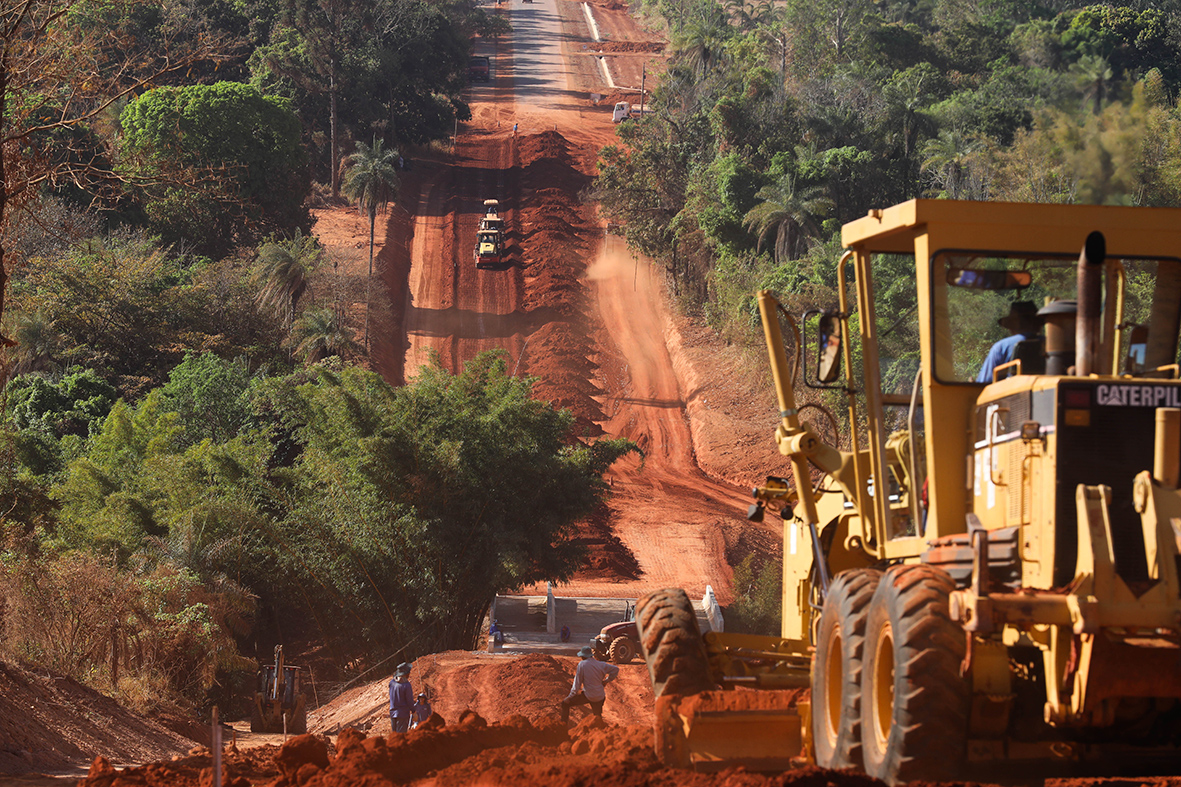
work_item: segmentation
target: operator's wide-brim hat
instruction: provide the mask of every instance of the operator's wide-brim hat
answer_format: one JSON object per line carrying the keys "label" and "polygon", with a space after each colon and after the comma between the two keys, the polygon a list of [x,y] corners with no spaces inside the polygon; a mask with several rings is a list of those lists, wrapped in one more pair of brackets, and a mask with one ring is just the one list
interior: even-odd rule
{"label": "operator's wide-brim hat", "polygon": [[1034,302],[1025,300],[1012,303],[1008,314],[997,321],[999,325],[1008,329],[1013,330],[1019,327],[1024,321],[1028,321],[1036,318],[1038,313],[1037,305]]}
{"label": "operator's wide-brim hat", "polygon": [[403,662],[396,667],[394,673],[395,676],[408,675],[411,671],[411,664]]}
{"label": "operator's wide-brim hat", "polygon": [[578,651],[579,656],[584,659],[589,658],[593,653],[593,649],[589,646],[585,646]]}

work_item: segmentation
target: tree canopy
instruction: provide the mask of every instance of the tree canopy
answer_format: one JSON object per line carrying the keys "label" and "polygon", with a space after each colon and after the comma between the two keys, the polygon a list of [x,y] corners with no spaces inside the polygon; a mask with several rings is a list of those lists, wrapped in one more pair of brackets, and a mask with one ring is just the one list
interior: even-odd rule
{"label": "tree canopy", "polygon": [[880,208],[917,197],[1152,205],[1179,205],[1175,171],[1181,171],[1181,71],[1181,7],[1156,5],[1013,2],[800,0],[770,3],[741,0],[643,0],[640,11],[667,28],[672,49],[667,71],[653,91],[653,113],[617,128],[618,141],[601,152],[596,191],[609,218],[621,225],[630,245],[664,263],[685,308],[705,315],[729,336],[749,334],[750,292],[773,283],[795,288],[780,295],[802,306],[831,307],[836,298],[825,281],[836,260],[840,225]]}
{"label": "tree canopy", "polygon": [[295,227],[307,230],[311,220],[303,203],[310,186],[305,153],[300,144],[300,122],[283,99],[263,95],[256,89],[243,83],[220,82],[210,85],[162,87],[147,91],[126,107],[121,116],[123,166],[143,177],[158,170],[193,172],[205,185],[199,192],[175,184],[146,189],[145,209],[152,227],[168,241],[188,239],[203,253],[224,253],[238,245],[250,244],[269,231]]}
{"label": "tree canopy", "polygon": [[[243,365],[208,354],[187,356],[165,383],[135,403],[113,400],[113,390],[83,372],[58,388],[35,376],[19,377],[8,386],[13,417],[24,434],[36,433],[40,454],[26,450],[15,456],[42,458],[22,465],[22,471],[45,486],[52,505],[40,502],[39,546],[12,554],[99,554],[115,558],[111,568],[181,571],[218,593],[225,605],[244,594],[253,597],[249,611],[314,621],[320,635],[344,658],[377,657],[404,646],[409,654],[472,646],[492,596],[532,583],[570,578],[583,554],[573,529],[609,492],[601,476],[618,457],[637,448],[627,440],[571,442],[572,415],[531,397],[532,381],[511,376],[501,351],[475,357],[458,376],[429,367],[410,385],[393,389],[373,373],[334,360],[287,375],[247,375]],[[1,543],[12,544],[13,526],[33,534],[32,524],[0,519]]]}

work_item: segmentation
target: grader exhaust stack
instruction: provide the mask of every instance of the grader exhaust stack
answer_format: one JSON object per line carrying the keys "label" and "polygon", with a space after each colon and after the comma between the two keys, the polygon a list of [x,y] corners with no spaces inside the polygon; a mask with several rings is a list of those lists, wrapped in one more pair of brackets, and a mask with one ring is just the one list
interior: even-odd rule
{"label": "grader exhaust stack", "polygon": [[[663,590],[637,603],[641,645],[657,694],[656,748],[665,762],[702,768],[735,763],[775,768],[812,758],[822,767],[855,767],[889,783],[963,778],[969,763],[1118,761],[1128,756],[1140,767],[1157,755],[1176,761],[1181,736],[1181,374],[1177,353],[1181,316],[1181,210],[914,200],[844,225],[835,308],[792,320],[769,292],[758,296],[779,404],[776,446],[791,458],[792,478],[771,478],[756,491],[751,517],[780,511],[784,529],[782,618],[779,637],[699,632],[683,592]],[[875,283],[879,255],[911,255],[914,281],[900,294],[900,279]],[[807,407],[842,427],[841,447],[826,445],[799,415]],[[820,340],[813,349],[803,338],[818,315]]]}

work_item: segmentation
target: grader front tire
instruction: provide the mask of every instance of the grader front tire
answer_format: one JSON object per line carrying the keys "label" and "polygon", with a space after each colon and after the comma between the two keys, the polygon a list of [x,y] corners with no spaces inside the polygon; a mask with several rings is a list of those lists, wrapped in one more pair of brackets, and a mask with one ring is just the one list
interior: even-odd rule
{"label": "grader front tire", "polygon": [[861,766],[861,688],[863,653],[870,605],[882,573],[873,569],[858,569],[842,573],[836,578],[825,600],[819,623],[816,650],[813,657],[811,690],[813,740],[816,762],[822,767],[837,769]]}
{"label": "grader front tire", "polygon": [[649,669],[656,698],[671,695],[688,696],[715,687],[711,679],[707,655],[692,604],[682,589],[665,589],[650,594],[638,600],[636,610],[641,653]]}
{"label": "grader front tire", "polygon": [[910,565],[893,567],[881,578],[870,608],[865,644],[861,702],[863,755],[865,772],[890,784],[914,780],[935,781],[953,780],[958,776],[964,762],[971,694],[966,680],[959,674],[965,651],[964,630],[948,616],[948,599],[954,583],[946,573],[930,566]]}

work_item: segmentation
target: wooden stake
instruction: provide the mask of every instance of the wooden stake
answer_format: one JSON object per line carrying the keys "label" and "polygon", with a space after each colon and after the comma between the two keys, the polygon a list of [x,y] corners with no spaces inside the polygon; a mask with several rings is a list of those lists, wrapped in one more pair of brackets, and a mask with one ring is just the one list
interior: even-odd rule
{"label": "wooden stake", "polygon": [[218,707],[214,706],[212,710],[212,752],[213,768],[212,781],[213,787],[221,787],[222,783],[221,776],[222,747],[221,728],[219,721]]}

